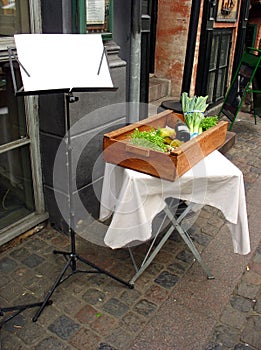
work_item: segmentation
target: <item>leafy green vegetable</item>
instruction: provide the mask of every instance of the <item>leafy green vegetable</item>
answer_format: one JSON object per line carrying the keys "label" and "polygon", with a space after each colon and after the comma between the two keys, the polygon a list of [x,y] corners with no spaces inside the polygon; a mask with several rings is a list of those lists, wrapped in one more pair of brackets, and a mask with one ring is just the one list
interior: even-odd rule
{"label": "leafy green vegetable", "polygon": [[201,126],[203,131],[204,131],[212,127],[212,126],[216,126],[218,123],[218,117],[216,116],[207,116],[209,117],[205,117],[201,122],[200,126]]}
{"label": "leafy green vegetable", "polygon": [[156,129],[152,129],[149,131],[140,131],[137,127],[131,135],[131,143],[135,145],[144,147],[160,151],[165,152],[167,151],[168,147],[164,142],[164,138],[162,137],[160,133],[160,129],[154,130]]}

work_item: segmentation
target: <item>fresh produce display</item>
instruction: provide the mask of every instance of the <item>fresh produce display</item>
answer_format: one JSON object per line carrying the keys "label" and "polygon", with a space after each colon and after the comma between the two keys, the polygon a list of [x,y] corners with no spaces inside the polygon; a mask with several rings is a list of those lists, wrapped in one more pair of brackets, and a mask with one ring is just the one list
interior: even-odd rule
{"label": "fresh produce display", "polygon": [[176,148],[181,146],[185,142],[206,130],[218,124],[218,116],[205,116],[204,114],[208,105],[207,102],[208,96],[194,96],[191,99],[185,91],[182,95],[182,107],[185,124],[181,121],[177,122],[175,129],[168,127],[160,128],[156,129],[152,128],[147,131],[140,131],[137,127],[130,136],[130,142],[134,145],[143,147],[167,153],[171,153]]}
{"label": "fresh produce display", "polygon": [[153,129],[147,131],[140,131],[137,127],[131,135],[131,143],[137,146],[140,146],[156,150],[163,152],[171,152],[171,150],[178,147],[185,142],[176,139],[176,133],[175,129],[168,127],[163,128]]}
{"label": "fresh produce display", "polygon": [[196,136],[202,132],[202,130],[201,123],[204,118],[204,114],[208,105],[207,102],[208,96],[203,97],[203,96],[196,97],[198,96],[189,97],[187,92],[183,92],[181,97],[182,107],[185,122],[190,130],[190,134],[191,138],[195,137]]}

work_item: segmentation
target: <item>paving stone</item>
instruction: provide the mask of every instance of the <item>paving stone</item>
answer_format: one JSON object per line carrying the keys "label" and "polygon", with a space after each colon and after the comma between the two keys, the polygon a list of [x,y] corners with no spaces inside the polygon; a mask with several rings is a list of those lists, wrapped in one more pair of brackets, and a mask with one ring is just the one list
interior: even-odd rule
{"label": "paving stone", "polygon": [[218,228],[208,223],[207,223],[201,227],[201,231],[204,233],[213,237],[217,235],[220,230],[220,228]]}
{"label": "paving stone", "polygon": [[170,288],[174,286],[178,282],[179,278],[178,276],[167,271],[163,271],[154,281],[158,284],[165,288]]}
{"label": "paving stone", "polygon": [[137,334],[143,328],[146,323],[146,320],[141,316],[133,312],[129,312],[123,317],[119,323],[119,324],[122,328],[127,330],[130,334],[131,333]]}
{"label": "paving stone", "polygon": [[29,345],[33,345],[37,342],[44,338],[46,333],[45,329],[36,323],[34,322],[27,323],[24,325],[26,326],[21,327],[17,333],[17,335],[25,344]]}
{"label": "paving stone", "polygon": [[234,328],[242,329],[243,326],[245,321],[246,321],[246,313],[241,312],[237,310],[230,305],[228,304],[225,308],[222,314],[220,319],[222,323],[223,323]]}
{"label": "paving stone", "polygon": [[183,250],[183,251],[179,253],[176,257],[178,259],[186,263],[190,264],[195,260],[194,256],[191,252],[187,250]]}
{"label": "paving stone", "polygon": [[91,274],[89,278],[88,279],[88,284],[94,287],[99,287],[103,288],[103,287],[108,281],[108,276],[105,276],[107,275],[96,273],[98,274]]}
{"label": "paving stone", "polygon": [[239,343],[235,345],[234,350],[256,350],[250,346],[248,345],[250,344],[247,344]]}
{"label": "paving stone", "polygon": [[25,294],[27,294],[31,292],[27,289],[21,284],[12,280],[12,281],[5,286],[0,289],[0,296],[8,301],[14,303],[11,301],[15,300],[21,296]]}
{"label": "paving stone", "polygon": [[27,347],[21,340],[14,335],[10,336],[10,333],[6,332],[5,333],[2,329],[1,332],[1,342],[0,344],[1,350],[31,350],[32,348],[31,346]]}
{"label": "paving stone", "polygon": [[242,333],[241,339],[245,342],[258,349],[261,349],[261,315],[258,315],[254,316],[250,316],[248,319],[247,324]]}
{"label": "paving stone", "polygon": [[85,324],[89,324],[92,322],[94,322],[97,316],[98,312],[96,309],[89,305],[85,305],[82,309],[80,309],[78,313],[75,316],[77,320],[79,320],[80,323]]}
{"label": "paving stone", "polygon": [[261,285],[261,275],[258,274],[251,270],[248,271],[243,275],[242,280],[243,281],[247,283],[257,285]]}
{"label": "paving stone", "polygon": [[120,327],[113,329],[111,333],[105,339],[105,343],[108,344],[114,349],[114,348],[118,350],[128,350],[131,348],[130,345],[133,339],[129,334]]}
{"label": "paving stone", "polygon": [[72,320],[66,316],[64,315],[62,315],[51,324],[49,325],[48,329],[52,332],[54,333],[61,338],[65,340],[67,340],[74,334],[76,330],[78,330],[80,326]]}
{"label": "paving stone", "polygon": [[[24,316],[21,313],[19,314],[5,323],[3,327],[3,329],[4,329],[11,333],[17,333],[17,331],[26,325],[26,320]],[[5,317],[9,317],[9,313],[8,315],[6,312]]]}
{"label": "paving stone", "polygon": [[147,316],[154,312],[157,308],[157,306],[153,303],[147,300],[143,299],[144,300],[140,300],[135,306],[133,310],[137,312],[139,314],[144,315],[142,316]]}
{"label": "paving stone", "polygon": [[118,322],[118,320],[113,317],[114,316],[109,315],[105,312],[101,312],[97,314],[96,317],[95,321],[90,324],[91,329],[92,329],[98,334],[101,336],[106,336],[110,333],[113,328],[115,328]]}
{"label": "paving stone", "polygon": [[232,307],[242,312],[248,312],[251,310],[253,303],[252,301],[243,297],[236,295],[234,295],[230,300],[230,305],[231,303]]}
{"label": "paving stone", "polygon": [[120,300],[127,305],[130,306],[137,302],[141,295],[141,293],[135,289],[127,289],[120,295],[119,300]]}
{"label": "paving stone", "polygon": [[[146,272],[152,275],[153,276],[157,275],[163,268],[164,266],[163,264],[155,263],[151,263],[146,270]],[[173,258],[172,254],[171,256],[171,260]],[[157,261],[158,263],[158,260]]]}
{"label": "paving stone", "polygon": [[254,307],[254,310],[259,313],[261,314],[261,287],[259,291],[259,292],[256,296],[255,300],[256,300]]}
{"label": "paving stone", "polygon": [[103,305],[103,309],[110,314],[116,317],[120,317],[124,315],[129,309],[129,306],[123,303],[117,299],[115,298],[111,298]]}
{"label": "paving stone", "polygon": [[31,255],[20,261],[22,262],[22,263],[31,268],[35,268],[36,267],[44,261],[44,258],[40,257],[40,256],[35,254],[31,254]]}
{"label": "paving stone", "polygon": [[3,274],[8,274],[15,270],[17,266],[17,264],[14,260],[9,258],[10,257],[6,257],[0,260],[0,273]]}
{"label": "paving stone", "polygon": [[102,342],[96,350],[116,350],[116,349],[107,344],[103,343]]}
{"label": "paving stone", "polygon": [[100,339],[95,333],[88,329],[82,328],[78,331],[78,332],[74,334],[70,340],[70,344],[74,346],[77,349],[81,350],[88,349],[88,350],[95,349],[97,348],[101,340]]}
{"label": "paving stone", "polygon": [[149,287],[149,289],[145,292],[144,297],[148,300],[159,306],[160,305],[166,300],[169,294],[168,290],[164,288],[163,288],[159,285],[157,285],[153,284],[153,285]]}
{"label": "paving stone", "polygon": [[169,267],[167,267],[169,271],[175,273],[173,274],[178,274],[179,276],[184,274],[187,269],[188,269],[189,265],[180,260],[176,260],[171,264],[167,266]]}
{"label": "paving stone", "polygon": [[1,274],[0,283],[0,288],[5,287],[11,280],[12,279],[10,273],[9,275],[5,275]]}
{"label": "paving stone", "polygon": [[91,288],[86,291],[87,292],[83,295],[83,299],[88,303],[92,305],[96,305],[97,303],[101,303],[105,298],[105,293],[99,290],[94,288]]}
{"label": "paving stone", "polygon": [[223,344],[217,344],[212,342],[208,344],[205,348],[205,350],[222,350],[224,349],[222,345]]}
{"label": "paving stone", "polygon": [[59,340],[56,338],[52,336],[49,337],[44,339],[36,345],[34,349],[37,350],[71,350],[71,346],[64,344]]}
{"label": "paving stone", "polygon": [[191,230],[189,233],[192,240],[200,245],[205,246],[207,246],[212,238],[213,237],[211,237],[204,233],[196,231],[191,233]]}
{"label": "paving stone", "polygon": [[32,279],[30,278],[35,277],[35,272],[30,269],[24,266],[20,266],[19,268],[14,271],[14,273],[13,278],[17,281],[21,283],[22,283],[27,280]]}
{"label": "paving stone", "polygon": [[246,298],[250,299],[254,299],[257,294],[258,290],[259,290],[259,286],[257,285],[250,284],[245,282],[241,282],[238,287],[237,292],[237,294]]}
{"label": "paving stone", "polygon": [[18,260],[19,260],[23,259],[29,255],[30,255],[29,250],[24,247],[19,246],[19,247],[14,250],[10,252],[10,256],[15,259]]}
{"label": "paving stone", "polygon": [[216,327],[215,326],[214,335],[214,343],[216,343],[229,348],[233,347],[233,346],[239,342],[240,335],[240,331],[226,325],[223,325],[221,324]]}

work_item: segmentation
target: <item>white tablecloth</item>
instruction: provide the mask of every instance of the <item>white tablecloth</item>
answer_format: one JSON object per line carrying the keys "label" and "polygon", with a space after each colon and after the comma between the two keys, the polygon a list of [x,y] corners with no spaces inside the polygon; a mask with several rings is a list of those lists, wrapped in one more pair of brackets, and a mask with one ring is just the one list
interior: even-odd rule
{"label": "white tablecloth", "polygon": [[165,198],[172,197],[203,205],[209,205],[220,209],[227,220],[231,233],[234,251],[235,253],[246,254],[250,253],[250,244],[243,177],[242,172],[218,151],[214,151],[182,176],[174,182],[164,180],[135,171],[110,164],[106,164],[102,194],[101,198],[100,219],[105,219],[113,214],[111,223],[104,238],[105,244],[113,249],[123,247],[134,241],[146,241],[151,238],[152,230],[152,219],[165,207]]}

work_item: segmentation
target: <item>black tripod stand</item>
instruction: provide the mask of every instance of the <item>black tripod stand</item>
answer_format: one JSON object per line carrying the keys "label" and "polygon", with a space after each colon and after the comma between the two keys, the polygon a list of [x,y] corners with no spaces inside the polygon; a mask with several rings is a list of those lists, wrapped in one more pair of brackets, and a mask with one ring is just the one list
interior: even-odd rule
{"label": "black tripod stand", "polygon": [[[46,59],[49,63],[42,66],[43,58],[43,52],[48,58],[49,50],[52,51],[55,46],[49,44],[49,40],[53,40],[53,36],[46,35],[33,37],[35,35],[26,36],[27,43],[31,42],[35,45],[41,47],[40,54],[40,58],[37,50],[30,50],[30,45],[26,45],[17,36],[16,40],[20,47],[19,49],[29,67],[24,67],[10,48],[9,51],[9,58],[15,94],[23,96],[57,93],[65,93],[66,99],[65,135],[66,149],[66,168],[68,179],[67,189],[68,201],[68,215],[67,219],[71,245],[70,252],[58,251],[54,251],[54,254],[62,254],[66,261],[65,265],[43,301],[32,306],[40,306],[33,319],[35,323],[45,307],[51,304],[50,297],[59,285],[73,275],[80,272],[87,273],[102,273],[127,286],[132,289],[133,286],[119,278],[81,257],[76,253],[75,238],[74,212],[73,193],[72,170],[72,150],[70,128],[70,104],[78,101],[78,97],[73,96],[72,91],[71,86],[78,86],[73,91],[90,92],[115,91],[110,77],[109,70],[108,61],[105,48],[102,43],[102,38],[96,35],[80,36],[66,36],[61,33],[61,37],[55,35],[54,40],[59,48],[59,55],[53,55],[53,59],[51,63],[52,67],[51,71],[55,71],[55,78],[49,77],[50,61]],[[80,61],[79,66],[83,65],[85,73],[84,76],[81,69],[75,70],[73,76],[67,75],[68,81],[64,82],[64,77],[72,61],[71,54],[75,53],[75,63]],[[17,86],[17,80],[21,78],[16,76],[13,64],[14,59],[17,62],[23,76],[22,79],[24,85],[18,91]],[[93,269],[84,271],[77,268],[77,262],[81,262],[91,267]],[[79,49],[79,41],[82,45],[82,54],[78,55]],[[30,305],[21,308],[21,311],[28,307],[33,307]],[[66,38],[66,41],[62,40],[62,45],[58,45],[62,39]],[[61,79],[61,87],[56,84]],[[45,45],[45,52],[41,49]],[[41,72],[40,79],[37,72]],[[42,85],[41,79],[46,83]],[[36,56],[32,60],[32,54]],[[66,274],[69,268],[70,272]],[[48,77],[47,81],[44,80]]]}
{"label": "black tripod stand", "polygon": [[[71,92],[66,94],[66,110],[67,110],[65,123],[66,127],[67,134],[66,141],[66,146],[68,181],[69,209],[69,230],[70,236],[71,248],[70,252],[59,251],[55,250],[52,252],[55,254],[62,254],[66,260],[66,263],[64,267],[51,288],[47,294],[44,300],[41,304],[39,309],[36,313],[32,320],[36,322],[41,313],[45,307],[49,302],[50,297],[58,286],[63,282],[73,275],[77,273],[99,273],[104,274],[125,285],[132,289],[134,286],[103,269],[83,258],[76,253],[75,239],[74,222],[74,210],[72,180],[72,148],[71,144],[70,123],[70,104],[78,101],[78,97],[75,97]],[[93,270],[79,270],[77,267],[77,262],[79,261],[91,267]],[[70,273],[65,276],[67,269],[71,269]]]}

